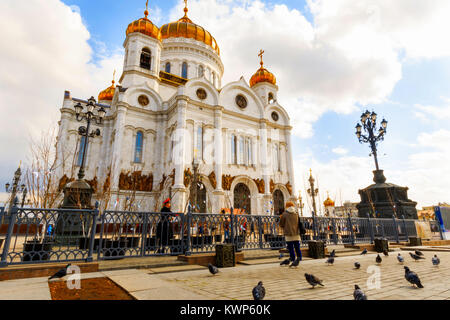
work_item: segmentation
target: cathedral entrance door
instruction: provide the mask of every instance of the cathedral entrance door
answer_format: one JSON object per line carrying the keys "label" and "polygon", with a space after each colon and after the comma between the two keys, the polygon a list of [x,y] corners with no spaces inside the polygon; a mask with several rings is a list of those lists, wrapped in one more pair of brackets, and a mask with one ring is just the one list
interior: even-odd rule
{"label": "cathedral entrance door", "polygon": [[207,196],[207,191],[205,186],[202,182],[198,182],[197,185],[196,195],[195,204],[195,208],[194,212],[201,213],[207,213],[207,208],[206,204]]}
{"label": "cathedral entrance door", "polygon": [[276,189],[273,195],[274,209],[274,214],[276,215],[280,215],[280,209],[282,213],[284,210],[284,197],[282,192],[280,191],[282,190]]}
{"label": "cathedral entrance door", "polygon": [[250,199],[251,194],[249,189],[245,184],[241,183],[240,183],[235,187],[234,192],[234,208],[236,209],[240,209],[244,210],[246,214],[251,214],[251,197]]}

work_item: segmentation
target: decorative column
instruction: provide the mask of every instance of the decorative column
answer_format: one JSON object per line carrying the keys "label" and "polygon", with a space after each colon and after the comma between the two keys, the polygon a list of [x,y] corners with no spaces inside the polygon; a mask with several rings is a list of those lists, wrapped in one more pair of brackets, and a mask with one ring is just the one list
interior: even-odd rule
{"label": "decorative column", "polygon": [[263,197],[263,201],[262,205],[264,209],[264,214],[267,215],[267,210],[270,210],[270,214],[273,214],[270,202],[272,198],[270,191],[270,176],[269,169],[268,148],[268,141],[267,124],[267,120],[260,120],[260,130],[259,134],[261,138],[261,149],[260,157],[261,171],[263,175],[264,184],[265,190]]}
{"label": "decorative column", "polygon": [[295,179],[294,174],[293,160],[292,149],[292,138],[291,133],[292,127],[289,127],[289,128],[285,130],[287,146],[287,161],[286,165],[287,165],[288,174],[289,182],[292,188],[292,193],[289,198],[289,199],[295,203],[296,197]]}
{"label": "decorative column", "polygon": [[122,165],[121,167],[122,158],[121,153],[122,155],[122,147],[123,141],[125,120],[127,108],[123,106],[117,106],[117,115],[115,123],[115,133],[113,154],[112,165],[112,185],[111,189],[118,188],[115,190],[119,191],[119,179],[121,171]]}
{"label": "decorative column", "polygon": [[216,105],[214,113],[214,169],[216,180],[216,188],[213,192],[214,198],[212,205],[213,212],[216,213],[220,212],[220,209],[224,207],[225,192],[222,188],[222,183],[223,167],[224,163],[223,158],[223,135],[222,125],[223,107],[217,106]]}

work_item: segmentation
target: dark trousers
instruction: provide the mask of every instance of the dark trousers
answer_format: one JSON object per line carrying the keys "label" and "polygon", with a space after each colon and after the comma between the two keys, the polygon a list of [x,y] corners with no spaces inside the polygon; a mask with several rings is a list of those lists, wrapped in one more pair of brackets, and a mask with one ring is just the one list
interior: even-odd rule
{"label": "dark trousers", "polygon": [[300,242],[298,241],[290,241],[286,243],[289,251],[291,261],[294,261],[297,254],[297,257],[301,262],[302,258],[302,254],[300,248]]}

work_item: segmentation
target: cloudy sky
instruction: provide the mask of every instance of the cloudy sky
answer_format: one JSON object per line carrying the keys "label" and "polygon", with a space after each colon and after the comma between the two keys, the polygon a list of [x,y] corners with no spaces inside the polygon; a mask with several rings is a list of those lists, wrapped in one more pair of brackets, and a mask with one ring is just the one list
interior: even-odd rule
{"label": "cloudy sky", "polygon": [[[276,75],[279,88],[278,100],[289,112],[294,130],[294,158],[297,189],[304,194],[309,167],[318,181],[323,202],[327,190],[338,205],[346,200],[359,201],[358,190],[371,184],[374,165],[368,146],[359,144],[354,134],[354,128],[363,110],[373,110],[389,121],[386,139],[379,146],[379,162],[389,182],[409,187],[409,197],[419,203],[417,207],[450,201],[449,183],[450,178],[450,45],[447,34],[450,29],[450,1],[446,0],[305,0],[189,0],[189,17],[212,33],[221,48],[221,55],[225,68],[223,83],[238,80],[242,75],[247,81],[259,66],[257,54],[261,48],[265,50],[265,66]],[[121,73],[125,30],[130,22],[143,16],[145,0],[1,0],[0,5],[0,64],[0,117],[2,156],[0,160],[0,187],[10,180],[20,160],[27,161],[28,140],[57,123],[65,89],[77,97],[97,96],[98,92],[110,85],[113,69]],[[150,19],[159,26],[182,17],[184,4],[182,0],[150,0]]]}

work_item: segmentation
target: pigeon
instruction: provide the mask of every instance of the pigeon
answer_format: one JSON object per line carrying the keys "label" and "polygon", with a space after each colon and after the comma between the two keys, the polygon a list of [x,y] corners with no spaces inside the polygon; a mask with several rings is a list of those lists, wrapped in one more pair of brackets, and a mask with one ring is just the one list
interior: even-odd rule
{"label": "pigeon", "polygon": [[386,250],[383,250],[384,257],[385,256],[389,256],[388,250],[384,249]]}
{"label": "pigeon", "polygon": [[424,256],[424,254],[420,251],[419,250],[415,250],[415,254],[419,256]]}
{"label": "pigeon", "polygon": [[400,253],[399,252],[397,258],[399,262],[399,263],[403,263],[404,262],[404,258],[402,257]]}
{"label": "pigeon", "polygon": [[326,263],[329,265],[331,264],[331,266],[334,262],[334,257],[331,257],[327,259]]}
{"label": "pigeon", "polygon": [[335,257],[335,252],[336,254],[335,249],[332,249],[334,250],[330,253],[330,257]]}
{"label": "pigeon", "polygon": [[367,254],[368,250],[367,252],[367,248],[365,248],[361,253],[361,255],[363,255]]}
{"label": "pigeon", "polygon": [[283,253],[280,253],[280,254],[278,258],[279,260],[283,258],[284,257]]}
{"label": "pigeon", "polygon": [[325,286],[321,283],[324,282],[315,276],[314,275],[305,273],[305,277],[307,282],[311,285],[312,285],[313,289],[314,289],[316,285],[318,285]]}
{"label": "pigeon", "polygon": [[432,257],[432,262],[434,266],[438,266],[440,263],[440,259],[436,256],[438,255],[434,255],[434,257]]}
{"label": "pigeon", "polygon": [[357,284],[356,286],[355,284],[355,289],[353,295],[354,296],[354,300],[367,300],[367,296],[364,293]]}
{"label": "pigeon", "polygon": [[294,267],[298,267],[300,261],[301,260],[297,259],[289,266],[289,268]]}
{"label": "pigeon", "polygon": [[262,281],[259,281],[257,285],[253,288],[252,293],[255,301],[256,300],[263,300],[265,296],[265,289],[263,286],[263,285]]}
{"label": "pigeon", "polygon": [[290,263],[290,259],[287,259],[283,261],[280,263],[280,266],[287,265],[291,264]]}
{"label": "pigeon", "polygon": [[219,269],[215,266],[213,266],[210,262],[208,265],[209,272],[214,275],[218,273],[219,271]]}
{"label": "pigeon", "polygon": [[360,269],[361,266],[359,262],[356,262],[354,263],[355,269]]}
{"label": "pigeon", "polygon": [[382,262],[382,259],[380,255],[378,254],[376,258],[376,263],[379,264]]}
{"label": "pigeon", "polygon": [[407,281],[414,285],[417,285],[418,288],[423,288],[423,285],[422,285],[418,276],[415,272],[411,271],[410,270],[407,266],[404,267],[405,271],[405,277]]}
{"label": "pigeon", "polygon": [[71,265],[72,264],[68,264],[66,267],[60,270],[49,278],[48,280],[50,280],[56,278],[62,278],[67,275],[67,270]]}
{"label": "pigeon", "polygon": [[411,253],[409,253],[412,258],[416,261],[420,260],[421,259],[425,259],[425,258],[418,255],[414,254],[410,252]]}

